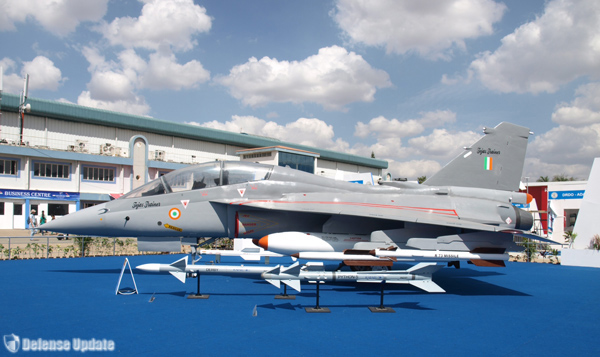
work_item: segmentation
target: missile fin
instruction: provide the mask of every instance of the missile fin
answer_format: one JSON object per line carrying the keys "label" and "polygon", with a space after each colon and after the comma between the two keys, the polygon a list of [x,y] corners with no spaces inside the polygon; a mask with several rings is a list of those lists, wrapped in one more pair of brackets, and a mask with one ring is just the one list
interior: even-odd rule
{"label": "missile fin", "polygon": [[432,293],[443,293],[447,292],[438,285],[431,280],[413,280],[408,282],[410,283],[410,284],[427,292]]}
{"label": "missile fin", "polygon": [[301,284],[300,280],[294,280],[288,279],[290,280],[283,280],[282,282],[286,285],[292,288],[298,292],[301,292]]}
{"label": "missile fin", "polygon": [[427,276],[431,277],[433,273],[434,273],[443,267],[443,265],[439,265],[436,263],[420,263],[416,265],[407,270],[406,272],[415,275]]}
{"label": "missile fin", "polygon": [[276,279],[264,279],[268,282],[278,288],[280,288],[280,280]]}
{"label": "missile fin", "polygon": [[279,275],[281,270],[281,266],[279,264],[272,269],[268,271],[265,271],[266,275],[267,274]]}
{"label": "missile fin", "polygon": [[170,264],[170,266],[177,268],[185,272],[187,267],[187,256],[186,256]]}
{"label": "missile fin", "polygon": [[186,280],[186,274],[185,270],[183,271],[170,271],[168,272],[184,284]]}
{"label": "missile fin", "polygon": [[301,268],[299,262],[295,262],[295,263],[288,267],[281,270],[281,273],[297,276],[300,274],[300,270]]}

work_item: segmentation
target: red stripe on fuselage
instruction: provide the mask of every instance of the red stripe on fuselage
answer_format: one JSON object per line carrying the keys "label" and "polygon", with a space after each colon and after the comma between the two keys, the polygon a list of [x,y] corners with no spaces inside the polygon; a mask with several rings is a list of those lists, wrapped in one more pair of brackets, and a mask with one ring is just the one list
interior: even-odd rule
{"label": "red stripe on fuselage", "polygon": [[236,205],[245,205],[255,203],[264,203],[287,204],[311,204],[334,205],[339,205],[356,206],[376,208],[403,210],[415,211],[440,215],[458,217],[458,215],[454,209],[445,209],[431,208],[419,207],[401,206],[378,204],[370,203],[348,202],[315,201],[287,201],[265,200],[251,200],[253,201],[232,202],[229,204]]}

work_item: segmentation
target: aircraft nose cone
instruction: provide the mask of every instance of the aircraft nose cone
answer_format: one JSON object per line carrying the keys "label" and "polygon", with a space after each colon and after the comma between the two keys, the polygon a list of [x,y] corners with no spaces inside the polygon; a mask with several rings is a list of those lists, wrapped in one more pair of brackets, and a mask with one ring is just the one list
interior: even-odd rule
{"label": "aircraft nose cone", "polygon": [[160,264],[153,263],[149,263],[147,264],[143,264],[136,267],[136,269],[137,269],[150,272],[159,272],[160,270]]}
{"label": "aircraft nose cone", "polygon": [[55,219],[44,224],[38,228],[42,230],[70,234],[76,234],[88,232],[93,227],[101,228],[102,219],[103,219],[102,215],[99,215],[99,206],[95,206]]}

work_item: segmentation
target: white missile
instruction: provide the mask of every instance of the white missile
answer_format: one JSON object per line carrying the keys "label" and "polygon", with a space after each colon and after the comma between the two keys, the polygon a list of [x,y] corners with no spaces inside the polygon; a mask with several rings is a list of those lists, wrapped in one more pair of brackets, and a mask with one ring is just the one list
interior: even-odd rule
{"label": "white missile", "polygon": [[444,266],[433,263],[420,263],[409,269],[404,271],[397,270],[383,271],[350,272],[342,271],[325,271],[322,264],[308,264],[302,268],[297,261],[289,267],[285,268],[278,266],[261,274],[261,277],[270,283],[279,288],[281,282],[299,292],[301,291],[301,281],[318,282],[352,281],[357,282],[378,283],[409,284],[429,292],[446,292],[442,288],[432,281],[432,274]]}
{"label": "white missile", "polygon": [[[346,265],[353,266],[359,265],[364,266],[392,266],[394,262],[394,258],[382,257],[376,257],[370,254],[370,251],[361,251],[347,250],[343,252],[315,252],[311,251],[298,253],[290,255],[294,258],[308,260],[331,260],[348,262]],[[355,254],[352,252],[364,252],[364,254]]]}
{"label": "white missile", "polygon": [[327,260],[344,261],[347,265],[390,266],[395,262],[439,262],[470,261],[479,266],[503,266],[503,262],[509,259],[509,253],[487,253],[452,251],[432,251],[408,249],[389,250],[381,249],[375,249],[370,251],[356,250],[346,250],[343,252],[303,252],[292,254],[293,258],[309,260]]}
{"label": "white missile", "polygon": [[452,251],[438,251],[416,250],[399,249],[397,250],[388,250],[376,249],[370,252],[372,256],[380,258],[390,258],[396,261],[402,261],[406,262],[413,261],[438,262],[465,261],[471,261],[476,265],[482,266],[499,265],[503,265],[503,262],[509,259],[509,253],[484,253],[474,252]]}
{"label": "white missile", "polygon": [[239,275],[244,276],[254,276],[258,277],[264,272],[274,268],[271,266],[242,266],[214,265],[202,265],[204,264],[190,265],[187,264],[187,257],[184,257],[170,264],[163,264],[155,263],[143,264],[136,267],[138,269],[149,272],[168,272],[183,283],[185,283],[187,274],[196,272],[203,274],[220,275],[235,276]]}
{"label": "white missile", "polygon": [[269,251],[282,254],[289,255],[295,254],[301,252],[340,252],[346,249],[353,249],[356,243],[370,242],[370,235],[364,235],[337,234],[323,233],[285,232],[270,234],[259,239],[254,239],[253,243]]}

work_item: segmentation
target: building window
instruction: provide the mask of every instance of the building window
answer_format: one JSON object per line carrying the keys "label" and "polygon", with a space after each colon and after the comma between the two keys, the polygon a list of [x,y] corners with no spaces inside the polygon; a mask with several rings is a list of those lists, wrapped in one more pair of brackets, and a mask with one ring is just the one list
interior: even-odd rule
{"label": "building window", "polygon": [[0,202],[0,215],[4,215],[5,213],[5,204],[4,202]]}
{"label": "building window", "polygon": [[272,152],[262,152],[264,153],[260,153],[244,154],[243,157],[245,159],[259,158],[266,157],[270,157],[272,156]]}
{"label": "building window", "polygon": [[34,163],[34,177],[55,178],[68,179],[70,176],[70,164],[42,163]]}
{"label": "building window", "polygon": [[68,214],[68,204],[48,204],[48,216],[52,217],[53,216],[64,216],[64,215]]}
{"label": "building window", "polygon": [[18,172],[18,162],[17,160],[5,159],[0,159],[0,175],[11,175],[16,176]]}
{"label": "building window", "polygon": [[14,204],[13,213],[15,216],[19,216],[23,215],[23,204],[16,203]]}
{"label": "building window", "polygon": [[278,165],[282,167],[288,166],[294,169],[310,173],[314,173],[314,157],[307,156],[284,152],[280,152]]}
{"label": "building window", "polygon": [[115,168],[91,167],[83,167],[83,180],[95,181],[110,182],[114,182],[115,174]]}

